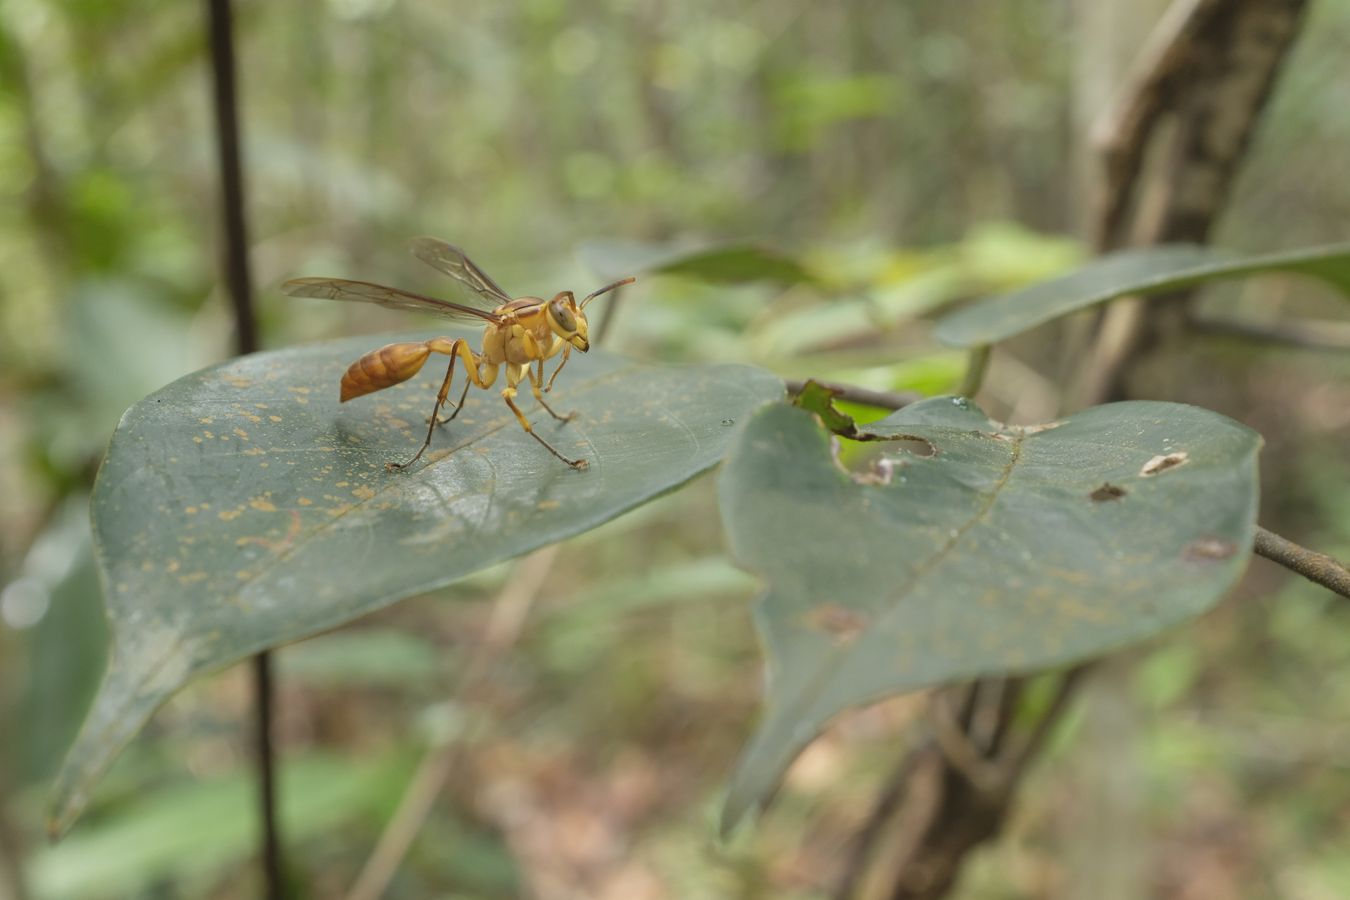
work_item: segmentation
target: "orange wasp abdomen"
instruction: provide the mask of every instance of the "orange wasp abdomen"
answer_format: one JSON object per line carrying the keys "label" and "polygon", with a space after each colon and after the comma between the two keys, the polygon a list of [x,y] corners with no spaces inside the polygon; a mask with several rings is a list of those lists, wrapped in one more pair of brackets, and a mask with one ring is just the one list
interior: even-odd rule
{"label": "orange wasp abdomen", "polygon": [[405,342],[390,344],[365,354],[348,368],[341,380],[340,398],[342,402],[387,388],[407,380],[420,370],[430,355],[431,349],[426,342]]}

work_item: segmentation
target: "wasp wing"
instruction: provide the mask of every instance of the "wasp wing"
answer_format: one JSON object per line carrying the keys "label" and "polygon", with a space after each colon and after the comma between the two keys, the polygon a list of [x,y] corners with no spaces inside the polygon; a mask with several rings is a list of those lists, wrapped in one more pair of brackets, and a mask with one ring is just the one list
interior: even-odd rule
{"label": "wasp wing", "polygon": [[334,278],[312,277],[287,281],[281,287],[282,292],[290,296],[319,298],[372,303],[389,308],[429,312],[448,318],[464,321],[482,321],[500,323],[500,317],[485,311],[391,287],[368,282]]}
{"label": "wasp wing", "polygon": [[411,242],[412,251],[416,257],[441,272],[455,279],[496,306],[513,299],[460,249],[442,240],[428,237],[418,237]]}

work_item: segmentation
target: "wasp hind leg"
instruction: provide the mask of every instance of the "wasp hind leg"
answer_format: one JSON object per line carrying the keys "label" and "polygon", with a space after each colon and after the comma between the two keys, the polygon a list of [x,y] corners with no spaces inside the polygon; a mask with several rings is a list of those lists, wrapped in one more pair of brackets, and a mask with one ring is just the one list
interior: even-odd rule
{"label": "wasp hind leg", "polygon": [[[431,414],[428,418],[428,428],[426,436],[421,446],[414,456],[406,462],[400,463],[386,462],[386,469],[390,471],[400,471],[408,468],[418,461],[430,445],[435,429],[440,422],[439,413],[446,401],[451,387],[456,363],[462,356],[466,372],[466,376],[470,384],[481,383],[481,378],[478,372],[478,361],[474,354],[463,339],[450,340],[442,338],[427,342],[427,346],[435,352],[443,353],[450,356],[450,362]],[[462,406],[464,397],[461,397],[461,403],[456,409],[456,414]]]}
{"label": "wasp hind leg", "polygon": [[[452,404],[455,410],[449,415],[441,418],[434,419],[436,426],[442,426],[453,420],[458,416],[464,405],[466,400],[468,391],[473,384],[472,380],[468,380],[457,403]],[[432,421],[432,417],[427,417],[428,424]]]}

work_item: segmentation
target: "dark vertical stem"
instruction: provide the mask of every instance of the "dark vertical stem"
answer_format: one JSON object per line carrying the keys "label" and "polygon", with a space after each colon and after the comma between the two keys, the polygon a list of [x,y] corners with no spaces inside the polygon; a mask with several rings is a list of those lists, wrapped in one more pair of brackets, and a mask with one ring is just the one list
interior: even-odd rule
{"label": "dark vertical stem", "polygon": [[214,100],[222,194],[222,222],[224,229],[224,253],[223,266],[236,323],[236,348],[241,355],[259,349],[253,307],[244,215],[244,193],[240,160],[235,61],[230,0],[208,0],[210,21],[209,38],[212,61]]}
{"label": "dark vertical stem", "polygon": [[[270,900],[281,900],[284,894],[276,798],[275,763],[271,729],[273,698],[271,656],[270,651],[264,651],[253,657],[256,746],[259,769],[259,781],[262,824],[262,842],[261,851],[266,889],[265,896]],[[212,0],[212,2],[228,2],[228,0]]]}
{"label": "dark vertical stem", "polygon": [[[230,0],[207,0],[221,187],[221,204],[224,244],[223,267],[235,321],[237,353],[252,353],[259,348],[252,296],[244,211],[245,204],[240,151],[235,55]],[[283,896],[281,857],[277,823],[275,765],[271,730],[273,697],[270,653],[264,651],[254,658],[255,714],[262,828],[261,851],[266,898],[278,900]]]}

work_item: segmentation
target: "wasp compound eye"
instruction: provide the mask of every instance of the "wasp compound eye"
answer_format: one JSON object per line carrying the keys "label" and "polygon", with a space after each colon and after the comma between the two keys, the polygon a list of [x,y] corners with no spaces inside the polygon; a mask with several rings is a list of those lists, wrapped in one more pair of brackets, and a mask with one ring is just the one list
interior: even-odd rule
{"label": "wasp compound eye", "polygon": [[550,309],[552,316],[561,329],[568,333],[575,333],[577,329],[577,320],[571,310],[560,300],[555,300],[550,303]]}

